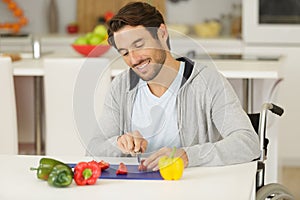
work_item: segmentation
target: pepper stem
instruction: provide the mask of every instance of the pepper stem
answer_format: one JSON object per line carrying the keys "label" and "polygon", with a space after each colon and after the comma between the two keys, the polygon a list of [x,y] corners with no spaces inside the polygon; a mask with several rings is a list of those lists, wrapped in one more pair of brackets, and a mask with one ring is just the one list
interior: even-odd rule
{"label": "pepper stem", "polygon": [[83,170],[82,175],[83,176],[85,180],[89,179],[92,175],[93,174],[91,169],[89,168],[87,168]]}
{"label": "pepper stem", "polygon": [[30,169],[31,171],[38,170],[40,168],[36,168],[32,167]]}
{"label": "pepper stem", "polygon": [[64,173],[60,173],[59,175],[59,179],[60,179],[62,183],[66,183],[69,182],[69,177]]}
{"label": "pepper stem", "polygon": [[175,158],[174,157],[176,151],[176,147],[174,146],[172,151],[169,157],[171,158]]}

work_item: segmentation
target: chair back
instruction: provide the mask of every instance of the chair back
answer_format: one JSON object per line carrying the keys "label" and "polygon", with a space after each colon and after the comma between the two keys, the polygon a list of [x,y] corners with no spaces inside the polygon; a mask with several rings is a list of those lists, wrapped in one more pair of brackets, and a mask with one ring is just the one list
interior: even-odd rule
{"label": "chair back", "polygon": [[13,155],[18,154],[18,141],[17,122],[16,107],[15,94],[13,76],[13,72],[11,59],[9,58],[0,57],[0,95],[1,93],[0,100],[0,154],[8,154]]}
{"label": "chair back", "polygon": [[[44,81],[45,91],[45,120],[46,124],[45,145],[45,155],[67,155],[82,156],[86,154],[86,143],[83,139],[83,133],[78,131],[78,124],[76,116],[77,112],[78,102],[89,93],[90,95],[88,99],[93,98],[93,101],[83,102],[81,106],[91,107],[95,113],[95,118],[97,118],[101,112],[105,96],[111,81],[111,73],[108,67],[109,59],[97,58],[45,58],[44,61],[45,77]],[[87,118],[86,113],[79,113],[83,118]],[[91,80],[93,84],[97,83],[98,87],[94,85],[91,86]],[[90,105],[90,102],[95,102],[94,105]]]}

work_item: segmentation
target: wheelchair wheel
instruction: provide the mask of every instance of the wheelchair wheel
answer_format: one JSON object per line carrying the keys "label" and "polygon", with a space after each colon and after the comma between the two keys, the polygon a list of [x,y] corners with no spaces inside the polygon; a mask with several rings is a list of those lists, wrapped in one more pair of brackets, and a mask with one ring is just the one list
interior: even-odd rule
{"label": "wheelchair wheel", "polygon": [[294,199],[293,195],[289,192],[287,188],[282,185],[276,183],[273,183],[266,185],[259,189],[256,194],[256,200],[294,200]]}

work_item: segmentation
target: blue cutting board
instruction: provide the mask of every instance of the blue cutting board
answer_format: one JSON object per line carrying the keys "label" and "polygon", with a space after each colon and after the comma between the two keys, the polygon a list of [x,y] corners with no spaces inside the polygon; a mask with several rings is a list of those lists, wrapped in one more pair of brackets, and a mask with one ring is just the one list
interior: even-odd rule
{"label": "blue cutting board", "polygon": [[[154,171],[139,171],[138,169],[138,165],[126,165],[128,170],[128,173],[125,175],[116,175],[116,170],[118,169],[119,165],[115,165],[111,164],[109,168],[103,171],[102,172],[100,177],[98,178],[103,179],[126,179],[145,180],[163,180],[163,179],[158,171],[152,172]],[[68,164],[70,167],[74,168],[76,164]]]}

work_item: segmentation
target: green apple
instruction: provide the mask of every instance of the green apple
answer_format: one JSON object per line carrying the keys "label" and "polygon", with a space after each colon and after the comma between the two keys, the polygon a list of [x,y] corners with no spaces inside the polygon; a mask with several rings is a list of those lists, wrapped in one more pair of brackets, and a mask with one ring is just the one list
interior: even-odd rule
{"label": "green apple", "polygon": [[86,33],[84,37],[87,39],[88,42],[93,35],[94,35],[93,32],[89,32],[87,33]]}
{"label": "green apple", "polygon": [[89,39],[89,44],[93,45],[97,45],[101,43],[103,40],[102,36],[98,34],[93,34]]}
{"label": "green apple", "polygon": [[105,38],[107,34],[107,28],[103,25],[98,25],[94,28],[93,32],[94,34],[98,34],[101,35],[102,38]]}
{"label": "green apple", "polygon": [[74,42],[74,44],[79,45],[84,45],[88,44],[88,42],[85,36],[81,36],[77,38]]}

